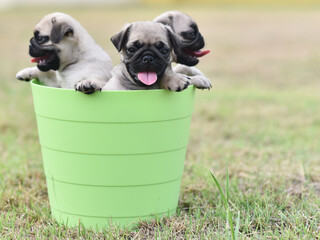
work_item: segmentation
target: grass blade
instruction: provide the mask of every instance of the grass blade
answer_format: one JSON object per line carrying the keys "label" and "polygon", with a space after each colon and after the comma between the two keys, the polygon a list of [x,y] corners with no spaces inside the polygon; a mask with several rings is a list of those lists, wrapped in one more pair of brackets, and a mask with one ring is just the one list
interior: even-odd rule
{"label": "grass blade", "polygon": [[235,236],[234,232],[233,223],[232,215],[229,210],[228,208],[227,210],[228,220],[231,232],[232,239],[235,240]]}
{"label": "grass blade", "polygon": [[229,180],[228,167],[227,169],[227,175],[226,184],[227,190],[226,188],[227,195],[225,196],[218,181],[212,173],[211,174],[212,177],[215,183],[218,188],[223,202],[227,211],[227,223],[229,226],[231,232],[231,236],[233,240],[236,240],[238,237],[239,228],[240,216],[240,212],[238,212],[238,216],[236,224],[236,229],[234,229],[233,225],[233,221],[232,214],[229,209]]}
{"label": "grass blade", "polygon": [[235,240],[239,239],[238,238],[239,231],[240,225],[240,211],[238,211],[237,221],[236,221],[235,236]]}
{"label": "grass blade", "polygon": [[227,165],[227,169],[226,184],[227,198],[227,203],[229,203],[229,176],[228,171],[228,167]]}
{"label": "grass blade", "polygon": [[211,172],[211,175],[216,185],[219,190],[222,200],[226,208],[228,208],[228,203],[222,190],[219,183],[213,174]]}

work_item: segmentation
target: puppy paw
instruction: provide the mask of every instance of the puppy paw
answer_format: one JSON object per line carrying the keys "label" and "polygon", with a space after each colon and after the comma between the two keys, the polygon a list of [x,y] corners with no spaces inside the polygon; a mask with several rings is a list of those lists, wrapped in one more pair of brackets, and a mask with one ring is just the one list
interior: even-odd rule
{"label": "puppy paw", "polygon": [[86,94],[91,94],[97,91],[101,91],[102,87],[103,87],[103,83],[101,81],[93,80],[84,80],[75,84],[75,90],[78,91],[82,92]]}
{"label": "puppy paw", "polygon": [[190,84],[190,77],[187,76],[183,74],[175,74],[169,79],[171,80],[167,81],[164,87],[166,89],[171,90],[169,91],[174,91],[179,92],[187,88]]}
{"label": "puppy paw", "polygon": [[24,81],[29,81],[34,78],[36,77],[34,75],[32,69],[28,68],[27,68],[25,69],[24,69],[20,71],[16,74],[16,78],[19,80]]}
{"label": "puppy paw", "polygon": [[190,83],[196,87],[196,88],[201,89],[211,89],[212,87],[212,85],[209,79],[202,75],[197,75],[195,76],[190,76]]}

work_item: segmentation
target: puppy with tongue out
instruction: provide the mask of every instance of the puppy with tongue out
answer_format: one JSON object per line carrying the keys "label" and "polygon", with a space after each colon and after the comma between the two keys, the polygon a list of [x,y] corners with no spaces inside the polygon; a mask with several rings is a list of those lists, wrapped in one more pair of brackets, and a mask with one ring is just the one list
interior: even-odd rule
{"label": "puppy with tongue out", "polygon": [[187,76],[180,74],[174,74],[171,68],[172,55],[173,53],[178,54],[181,48],[181,43],[179,38],[169,27],[162,24],[150,21],[142,21],[140,22],[135,22],[127,26],[122,30],[111,38],[111,40],[114,45],[121,54],[121,63],[112,69],[112,77],[103,88],[103,90],[136,90],[151,89],[168,88],[161,83],[161,80],[170,74],[170,79],[176,83],[174,88],[169,90],[176,91],[180,91],[184,89],[190,84]]}
{"label": "puppy with tongue out", "polygon": [[[162,23],[171,27],[176,34],[180,37],[182,43],[181,50],[180,54],[176,54],[173,58],[174,63],[175,62],[179,64],[173,68],[174,72],[188,75],[190,78],[190,83],[196,87],[202,89],[211,89],[211,83],[209,79],[197,68],[193,67],[199,63],[199,58],[200,58],[210,53],[210,50],[201,50],[205,45],[204,39],[198,28],[197,23],[188,15],[182,12],[178,11],[169,11],[160,15],[154,19],[154,21]],[[172,82],[169,78],[165,81]]]}
{"label": "puppy with tongue out", "polygon": [[32,37],[30,41],[29,50],[29,54],[32,58],[31,62],[36,63],[36,67],[25,68],[18,72],[16,76],[18,80],[27,81],[36,78],[45,85],[51,87],[75,89],[84,93],[90,94],[101,89],[111,76],[112,63],[109,56],[100,46],[96,44],[94,40],[78,21],[66,14],[57,12],[44,16],[36,26]]}

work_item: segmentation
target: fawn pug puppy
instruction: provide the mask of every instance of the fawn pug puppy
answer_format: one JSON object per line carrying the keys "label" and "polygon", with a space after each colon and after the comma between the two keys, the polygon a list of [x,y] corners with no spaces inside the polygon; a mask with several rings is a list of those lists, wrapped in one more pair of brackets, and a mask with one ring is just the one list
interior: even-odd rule
{"label": "fawn pug puppy", "polygon": [[44,16],[41,21],[37,24],[34,31],[34,36],[30,39],[29,52],[30,56],[33,57],[32,62],[37,63],[37,67],[26,68],[20,71],[16,74],[17,79],[27,81],[37,77],[41,82],[48,86],[62,88],[73,88],[84,93],[88,94],[101,89],[111,76],[112,63],[110,58],[106,52],[100,47],[80,24],[80,23],[70,16],[63,13],[54,13]]}
{"label": "fawn pug puppy", "polygon": [[[112,42],[121,54],[121,63],[112,70],[112,77],[103,88],[103,90],[133,90],[156,89],[162,88],[174,91],[180,91],[188,87],[189,83],[189,77],[183,74],[175,73],[171,70],[172,52],[179,56],[181,49],[181,43],[179,38],[169,27],[157,22],[147,21],[140,21],[128,25],[122,30],[111,38]],[[161,80],[170,77],[170,82],[164,82]]]}
{"label": "fawn pug puppy", "polygon": [[[203,89],[210,89],[212,86],[210,80],[204,76],[204,74],[198,69],[194,67],[199,62],[198,58],[203,56],[209,53],[209,50],[202,51],[201,49],[205,46],[204,38],[199,31],[197,23],[189,16],[183,12],[177,11],[169,11],[160,15],[153,20],[154,21],[162,23],[171,27],[174,32],[180,37],[182,44],[180,54],[174,55],[173,60],[174,62],[179,63],[173,70],[177,73],[181,73],[190,76],[190,83],[198,88]],[[166,81],[170,81],[169,77]]]}

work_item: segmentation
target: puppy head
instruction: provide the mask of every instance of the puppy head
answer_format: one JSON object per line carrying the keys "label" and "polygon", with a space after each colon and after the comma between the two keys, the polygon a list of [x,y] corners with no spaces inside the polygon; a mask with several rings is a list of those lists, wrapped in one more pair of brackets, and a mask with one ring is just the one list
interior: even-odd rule
{"label": "puppy head", "polygon": [[170,26],[173,30],[180,38],[182,42],[181,54],[177,55],[175,60],[179,63],[190,66],[194,66],[199,62],[198,58],[207,54],[210,51],[201,51],[205,44],[204,40],[201,34],[198,29],[198,27],[196,23],[191,17],[186,14],[179,11],[170,11],[162,14],[154,19],[154,21]]}
{"label": "puppy head", "polygon": [[117,49],[122,55],[122,60],[125,65],[127,71],[131,77],[130,81],[135,84],[141,86],[151,86],[156,84],[157,80],[161,78],[167,68],[171,63],[172,50],[176,55],[180,54],[181,43],[179,37],[175,34],[172,31],[169,27],[159,23],[148,21],[144,22],[136,22],[127,26],[121,31],[113,36],[111,40]]}
{"label": "puppy head", "polygon": [[73,49],[76,47],[76,40],[74,36],[74,30],[78,24],[74,19],[67,15],[62,13],[53,13],[45,16],[36,26],[34,32],[34,36],[30,39],[29,52],[30,56],[33,57],[32,62],[36,62],[38,67],[40,71],[58,70],[61,66],[69,64],[73,61],[72,56]]}

